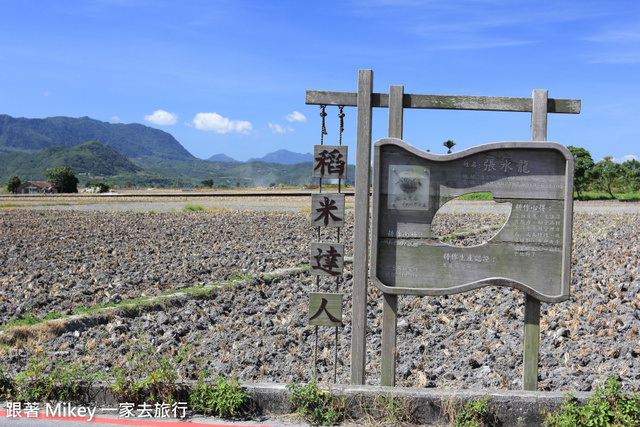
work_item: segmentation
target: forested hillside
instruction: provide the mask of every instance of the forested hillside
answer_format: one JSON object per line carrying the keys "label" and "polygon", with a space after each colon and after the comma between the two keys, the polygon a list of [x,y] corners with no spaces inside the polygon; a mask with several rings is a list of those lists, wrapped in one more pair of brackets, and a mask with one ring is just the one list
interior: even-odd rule
{"label": "forested hillside", "polygon": [[[46,170],[67,165],[77,174],[82,182],[88,180],[102,180],[117,185],[166,186],[185,187],[201,185],[202,181],[212,180],[215,187],[264,187],[274,185],[303,185],[318,182],[311,178],[312,162],[289,164],[311,156],[281,150],[264,157],[272,161],[259,160],[246,162],[201,160],[194,157],[170,134],[141,124],[112,124],[85,117],[80,118],[56,117],[41,119],[14,118],[7,115],[0,115],[0,184],[15,174],[22,180],[42,180]],[[354,167],[349,165],[347,183],[354,183]],[[278,159],[283,163],[273,163]]]}
{"label": "forested hillside", "polygon": [[170,134],[160,130],[139,124],[113,124],[92,119],[88,117],[75,118],[65,117],[53,117],[42,119],[14,118],[7,115],[0,115],[0,153],[29,153],[48,147],[64,145],[69,146],[75,146],[91,140],[97,141],[111,147],[140,166],[146,167],[162,160],[189,160],[195,158]]}
{"label": "forested hillside", "polygon": [[101,176],[112,176],[130,174],[135,174],[143,169],[134,164],[121,154],[112,148],[94,141],[89,141],[74,147],[68,146],[57,146],[44,148],[33,153],[20,153],[0,154],[0,182],[15,174],[20,177],[22,181],[29,180],[43,180],[43,172],[48,169],[66,166],[70,166],[73,171],[81,175],[90,177]]}

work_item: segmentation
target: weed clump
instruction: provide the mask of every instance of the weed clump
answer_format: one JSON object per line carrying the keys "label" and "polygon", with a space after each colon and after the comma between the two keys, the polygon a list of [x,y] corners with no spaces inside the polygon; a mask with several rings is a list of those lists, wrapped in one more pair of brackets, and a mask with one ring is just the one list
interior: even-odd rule
{"label": "weed clump", "polygon": [[414,413],[416,408],[411,398],[398,396],[392,393],[387,394],[375,394],[372,400],[366,399],[366,396],[356,398],[364,415],[364,423],[367,425],[392,425],[399,426],[416,424]]}
{"label": "weed clump", "polygon": [[205,369],[199,376],[198,381],[190,397],[190,402],[193,409],[206,415],[214,415],[220,417],[228,417],[235,416],[246,409],[250,400],[250,395],[243,390],[237,378],[233,376],[228,380],[221,376],[211,380],[210,375]]}
{"label": "weed clump", "polygon": [[640,426],[640,396],[621,392],[621,383],[619,379],[613,376],[609,376],[602,386],[597,388],[592,396],[588,398],[584,406],[579,406],[574,396],[570,394],[565,398],[559,411],[547,415],[544,425],[552,427],[597,426]]}
{"label": "weed clump", "polygon": [[460,412],[455,415],[455,427],[475,427],[492,426],[497,425],[498,420],[494,413],[491,410],[489,406],[489,395],[476,400],[468,401]]}
{"label": "weed clump", "polygon": [[321,390],[315,381],[305,385],[301,385],[296,382],[287,385],[286,387],[290,394],[289,398],[293,405],[296,412],[314,425],[332,425],[341,421],[344,417],[346,410],[346,406],[344,398],[337,398],[331,392]]}
{"label": "weed clump", "polygon": [[54,364],[46,360],[44,355],[34,355],[29,360],[25,369],[13,379],[0,370],[0,395],[8,399],[12,399],[23,402],[35,402],[56,400],[61,401],[81,401],[93,384],[106,378],[106,374],[102,372],[93,372],[88,365],[77,363],[69,363],[60,361]]}
{"label": "weed clump", "polygon": [[116,367],[113,375],[114,381],[111,387],[112,391],[117,394],[121,401],[139,403],[145,399],[143,392],[148,392],[147,400],[153,403],[160,402],[171,404],[178,401],[180,396],[180,390],[177,385],[178,375],[178,367],[186,361],[191,345],[184,346],[174,355],[162,355],[155,352],[151,345],[146,345],[141,348],[134,349],[127,355],[126,362]]}

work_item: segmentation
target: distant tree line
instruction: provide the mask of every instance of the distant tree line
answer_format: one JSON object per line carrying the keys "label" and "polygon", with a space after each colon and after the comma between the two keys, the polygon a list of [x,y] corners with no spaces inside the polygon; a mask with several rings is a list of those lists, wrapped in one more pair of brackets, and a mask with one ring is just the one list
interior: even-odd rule
{"label": "distant tree line", "polygon": [[[608,156],[598,162],[594,162],[588,150],[579,147],[567,146],[574,158],[575,167],[574,174],[574,188],[578,199],[584,200],[587,192],[603,192],[616,199],[616,194],[640,193],[640,161],[633,159],[625,161],[621,164],[614,162],[612,157]],[[62,193],[77,193],[79,180],[69,166],[47,169],[44,173],[45,178]],[[13,175],[7,180],[6,188],[9,193],[15,193],[22,182],[17,175]],[[88,182],[87,186],[98,186],[101,192],[108,191],[114,183]],[[202,187],[211,188],[215,185],[212,178],[201,181]],[[455,143],[450,140],[442,144],[450,150]],[[219,182],[218,187],[223,188],[229,185]],[[237,181],[235,187],[240,187],[241,183]],[[131,182],[127,181],[127,187],[132,186]]]}
{"label": "distant tree line", "polygon": [[640,189],[640,161],[634,159],[625,161],[621,164],[614,162],[612,157],[608,156],[598,162],[594,162],[590,154],[586,149],[578,147],[567,146],[574,158],[575,167],[574,174],[574,190],[576,191],[578,199],[583,200],[586,192],[591,191],[605,192],[613,198],[617,198],[613,193],[637,193]]}
{"label": "distant tree line", "polygon": [[[57,188],[60,193],[77,193],[78,191],[77,187],[79,180],[69,166],[63,166],[45,170],[44,174],[45,178],[52,186]],[[19,187],[22,183],[20,179],[17,175],[12,175],[8,180],[6,187],[9,193],[16,193]]]}

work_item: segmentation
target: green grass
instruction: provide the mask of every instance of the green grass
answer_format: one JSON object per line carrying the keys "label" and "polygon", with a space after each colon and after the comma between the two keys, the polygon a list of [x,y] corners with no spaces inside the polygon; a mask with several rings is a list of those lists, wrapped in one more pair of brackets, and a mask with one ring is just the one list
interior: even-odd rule
{"label": "green grass", "polygon": [[[590,191],[588,192],[583,192],[580,200],[587,201],[595,201],[614,200],[608,193],[600,192],[594,192]],[[633,193],[614,193],[617,200],[640,200],[640,193]],[[579,200],[576,192],[574,192],[574,199]]]}
{"label": "green grass", "polygon": [[201,205],[191,204],[187,204],[181,209],[174,208],[169,212],[192,212],[205,211],[208,209]]}
{"label": "green grass", "polygon": [[29,308],[22,319],[13,319],[8,322],[4,325],[0,326],[0,331],[4,332],[5,331],[12,327],[31,326],[39,324],[50,320],[68,317],[58,313],[49,313],[45,316],[41,318],[34,315]]}
{"label": "green grass", "polygon": [[5,330],[11,327],[18,326],[32,326],[43,322],[44,320],[33,315],[32,312],[27,312],[22,319],[13,319],[6,323],[8,324],[3,325],[2,329]]}
{"label": "green grass", "polygon": [[0,203],[0,208],[11,208],[20,207],[43,206],[53,206],[78,204],[80,203],[61,202],[50,202],[28,203],[20,203],[10,202]]}
{"label": "green grass", "polygon": [[4,397],[21,402],[62,401],[80,401],[93,383],[106,379],[106,375],[102,372],[94,372],[88,365],[77,363],[68,363],[61,361],[55,363],[45,359],[44,355],[38,354],[30,357],[24,370],[13,379],[4,375],[2,379],[3,385],[0,395],[4,394]]}
{"label": "green grass", "polygon": [[164,291],[158,296],[150,297],[143,297],[129,300],[125,300],[118,303],[103,303],[90,307],[78,306],[74,312],[77,315],[90,315],[97,314],[106,310],[110,310],[139,311],[146,306],[150,306],[160,301],[169,296],[182,293],[198,298],[206,298],[217,291],[220,287],[229,287],[237,284],[241,282],[251,280],[253,276],[250,272],[243,275],[234,272],[228,279],[218,283],[211,283],[205,287],[200,285],[178,289],[172,289]]}
{"label": "green grass", "polygon": [[189,204],[182,208],[182,211],[186,212],[205,211],[206,209],[205,207],[200,205]]}
{"label": "green grass", "polygon": [[[613,200],[608,193],[600,192],[584,192],[582,195],[582,200],[587,201]],[[458,199],[467,200],[492,200],[493,198],[491,192],[479,192],[468,194],[458,197]],[[640,193],[633,193],[614,193],[617,200],[640,200]],[[578,200],[577,192],[574,192],[574,199]]]}
{"label": "green grass", "polygon": [[461,196],[457,199],[468,200],[493,200],[492,194],[489,192],[475,192],[477,193],[472,193]]}

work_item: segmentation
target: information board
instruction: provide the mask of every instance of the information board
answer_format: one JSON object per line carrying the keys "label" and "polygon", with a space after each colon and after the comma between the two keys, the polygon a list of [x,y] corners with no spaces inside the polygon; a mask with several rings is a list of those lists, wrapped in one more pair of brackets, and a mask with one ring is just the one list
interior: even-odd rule
{"label": "information board", "polygon": [[[488,285],[507,286],[518,289],[542,301],[556,303],[569,297],[573,183],[573,156],[564,146],[551,142],[502,142],[483,145],[447,155],[438,155],[422,151],[399,139],[385,138],[374,144],[374,172],[371,268],[371,281],[383,292],[393,294],[440,295],[457,293]],[[477,192],[490,192],[497,202],[511,204],[511,213],[506,223],[492,239],[481,245],[470,247],[452,246],[431,236],[431,223],[438,210],[448,201],[463,195]]]}

